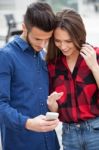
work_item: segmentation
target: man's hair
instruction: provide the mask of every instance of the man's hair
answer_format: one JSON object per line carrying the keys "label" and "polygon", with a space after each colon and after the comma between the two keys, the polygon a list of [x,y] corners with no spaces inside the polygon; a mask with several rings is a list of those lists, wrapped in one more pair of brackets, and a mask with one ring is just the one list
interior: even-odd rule
{"label": "man's hair", "polygon": [[45,3],[35,2],[37,3],[33,3],[29,5],[24,16],[24,22],[26,26],[27,29],[30,30],[31,30],[32,27],[36,27],[46,32],[48,32],[54,29],[55,21],[55,16],[52,9],[49,4]]}
{"label": "man's hair", "polygon": [[[73,43],[78,50],[80,50],[83,43],[84,44],[86,41],[86,32],[84,24],[82,19],[79,13],[78,14],[75,10],[67,8],[67,9],[62,10],[62,11],[57,13],[56,16],[55,30],[57,28],[59,28],[63,30],[68,32],[71,38]],[[62,53],[55,45],[54,41],[54,37],[52,36],[49,42],[48,49],[47,57],[47,61],[53,60],[54,59],[58,56],[62,54]]]}

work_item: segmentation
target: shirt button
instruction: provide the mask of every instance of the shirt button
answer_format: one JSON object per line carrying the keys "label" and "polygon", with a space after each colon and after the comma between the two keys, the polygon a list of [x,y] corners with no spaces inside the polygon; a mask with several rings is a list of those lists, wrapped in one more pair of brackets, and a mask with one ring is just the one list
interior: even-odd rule
{"label": "shirt button", "polygon": [[44,106],[44,104],[42,103],[39,104],[42,106]]}
{"label": "shirt button", "polygon": [[36,55],[34,53],[33,57],[36,58]]}
{"label": "shirt button", "polygon": [[39,87],[39,90],[43,89],[41,88],[43,87]]}
{"label": "shirt button", "polygon": [[46,136],[46,139],[48,139],[48,136]]}

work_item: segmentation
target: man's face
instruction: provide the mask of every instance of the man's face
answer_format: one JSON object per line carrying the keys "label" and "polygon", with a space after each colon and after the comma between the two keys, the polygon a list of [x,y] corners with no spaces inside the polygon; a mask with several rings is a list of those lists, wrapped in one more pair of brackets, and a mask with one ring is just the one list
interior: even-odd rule
{"label": "man's face", "polygon": [[52,35],[53,31],[47,32],[44,31],[36,27],[34,27],[30,30],[32,31],[27,31],[27,34],[26,39],[28,43],[32,46],[35,51],[39,52],[42,48],[46,48],[47,45],[49,40]]}

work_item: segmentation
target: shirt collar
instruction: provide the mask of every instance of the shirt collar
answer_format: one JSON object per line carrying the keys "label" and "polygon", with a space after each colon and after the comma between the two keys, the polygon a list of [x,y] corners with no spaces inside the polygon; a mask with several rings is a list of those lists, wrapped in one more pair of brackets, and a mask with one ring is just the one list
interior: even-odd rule
{"label": "shirt collar", "polygon": [[18,45],[23,51],[27,50],[30,46],[29,45],[26,41],[21,38],[19,37],[21,36],[15,36],[15,41]]}
{"label": "shirt collar", "polygon": [[[29,49],[32,50],[32,51],[34,54],[35,55],[39,53],[39,52],[36,52],[26,41],[21,38],[19,38],[21,37],[17,35],[17,37],[16,35],[14,40],[20,48],[24,51],[29,50]],[[44,59],[46,53],[45,53],[43,49],[40,50],[40,56]]]}

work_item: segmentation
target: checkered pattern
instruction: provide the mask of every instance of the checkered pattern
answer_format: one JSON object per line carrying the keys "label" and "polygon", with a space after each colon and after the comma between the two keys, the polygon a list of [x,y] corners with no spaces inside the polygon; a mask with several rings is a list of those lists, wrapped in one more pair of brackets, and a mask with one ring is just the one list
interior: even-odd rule
{"label": "checkered pattern", "polygon": [[[84,60],[80,54],[74,69],[72,73],[70,71],[66,62],[66,56],[58,57],[55,63],[52,62],[48,64],[49,77],[50,81],[50,93],[54,91],[60,92],[64,92],[63,96],[57,101],[59,105],[60,120],[63,122],[70,122],[68,123],[74,122],[78,122],[82,120],[86,120],[90,118],[94,118],[95,116],[99,116],[99,90],[97,86],[94,78],[91,71],[90,70],[86,64]],[[99,63],[99,48],[94,48],[97,54],[97,57]]]}

